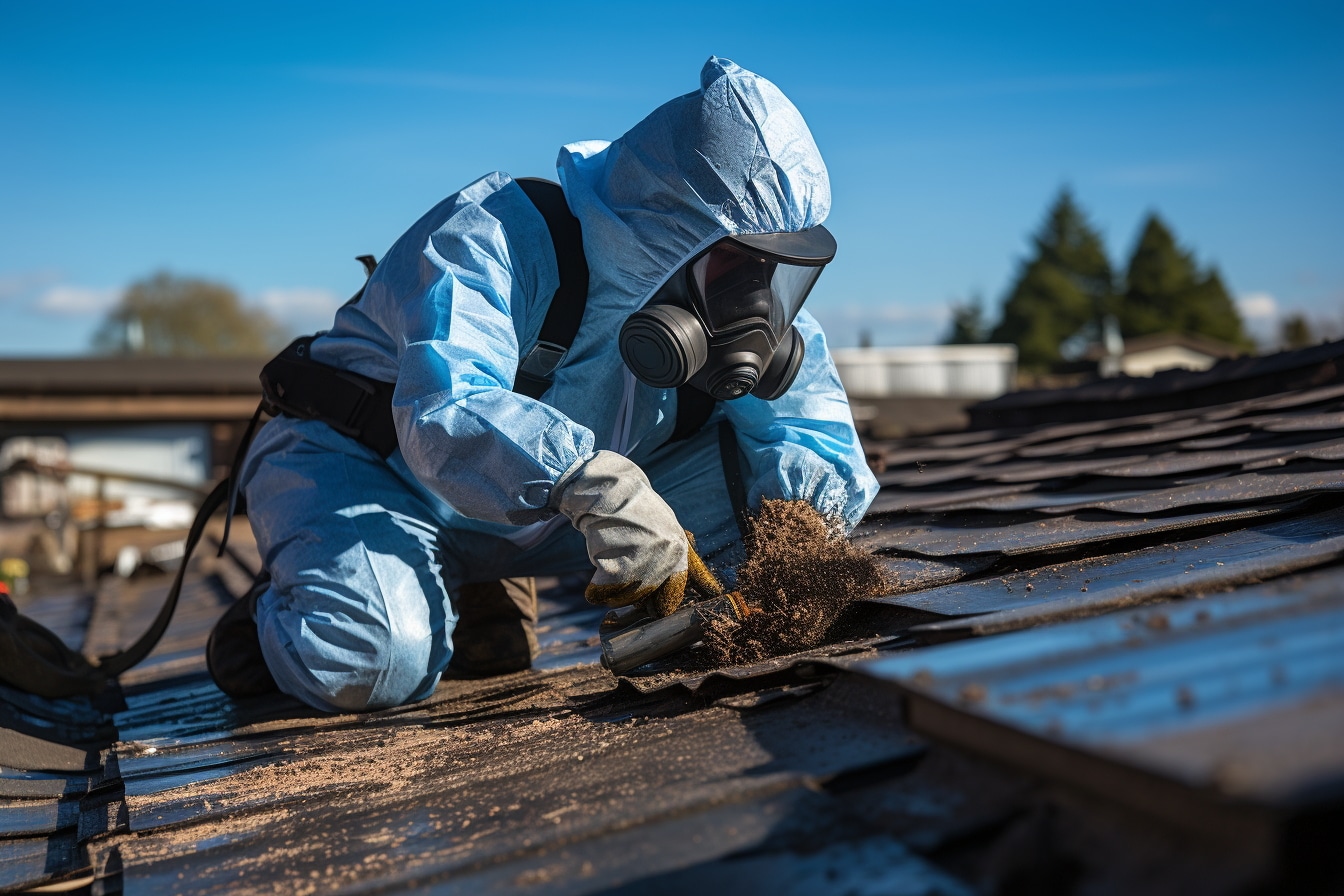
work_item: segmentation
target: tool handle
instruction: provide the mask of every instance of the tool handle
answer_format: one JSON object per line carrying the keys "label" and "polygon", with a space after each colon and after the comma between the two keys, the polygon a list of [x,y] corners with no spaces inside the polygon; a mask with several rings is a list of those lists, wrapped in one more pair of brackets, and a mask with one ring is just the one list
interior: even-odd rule
{"label": "tool handle", "polygon": [[666,617],[653,619],[602,639],[602,665],[615,674],[622,674],[641,665],[669,655],[702,639],[706,621],[715,616],[739,617],[738,609],[731,598],[725,597],[688,604]]}
{"label": "tool handle", "polygon": [[637,623],[653,618],[641,605],[632,605],[613,608],[606,613],[599,627],[600,633],[604,636],[622,631]]}

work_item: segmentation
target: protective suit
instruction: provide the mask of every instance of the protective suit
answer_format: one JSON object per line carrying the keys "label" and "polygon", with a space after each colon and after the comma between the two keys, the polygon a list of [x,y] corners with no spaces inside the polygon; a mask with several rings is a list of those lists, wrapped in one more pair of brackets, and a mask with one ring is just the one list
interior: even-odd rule
{"label": "protective suit", "polygon": [[615,142],[586,141],[562,148],[557,170],[569,207],[580,223],[590,275],[588,301],[577,337],[540,401],[511,391],[519,359],[535,342],[559,273],[544,220],[508,174],[490,173],[434,207],[400,238],[377,266],[359,301],[339,310],[332,329],[312,343],[313,359],[396,385],[392,409],[400,448],[387,459],[320,422],[279,417],[262,428],[240,474],[252,522],[272,583],[256,600],[255,615],[267,665],[282,690],[324,710],[361,710],[421,699],[432,691],[453,653],[454,594],[465,584],[502,577],[593,570],[578,518],[558,504],[557,485],[599,456],[636,464],[711,562],[728,562],[741,541],[720,462],[719,421],[727,421],[737,435],[749,507],[766,498],[799,499],[855,525],[876,493],[823,334],[805,310],[793,322],[807,345],[802,367],[789,391],[771,402],[749,396],[719,403],[705,428],[686,440],[668,443],[676,421],[677,390],[651,388],[633,377],[623,363],[614,334],[683,263],[726,234],[798,231],[822,223],[831,204],[826,169],[802,117],[774,85],[726,60],[711,57],[701,72],[701,89],[665,104]]}

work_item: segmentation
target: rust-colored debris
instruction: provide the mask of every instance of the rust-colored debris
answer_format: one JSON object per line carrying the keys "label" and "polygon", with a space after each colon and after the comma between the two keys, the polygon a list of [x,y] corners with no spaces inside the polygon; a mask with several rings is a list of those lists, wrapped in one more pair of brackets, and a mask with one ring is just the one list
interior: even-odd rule
{"label": "rust-colored debris", "polygon": [[766,500],[758,513],[748,520],[745,534],[746,560],[737,570],[737,588],[752,611],[741,621],[725,617],[713,621],[705,635],[705,643],[715,664],[753,663],[775,656],[818,647],[829,639],[833,625],[849,602],[890,590],[883,568],[869,553],[849,544],[837,520],[827,519],[803,501]]}

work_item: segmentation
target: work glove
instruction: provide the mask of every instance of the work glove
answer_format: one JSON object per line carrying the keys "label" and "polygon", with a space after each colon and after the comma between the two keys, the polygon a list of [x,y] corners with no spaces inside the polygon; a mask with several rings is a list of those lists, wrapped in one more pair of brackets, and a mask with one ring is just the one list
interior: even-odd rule
{"label": "work glove", "polygon": [[654,490],[644,472],[626,457],[612,451],[598,451],[593,457],[565,474],[552,492],[551,506],[567,517],[584,538],[589,558],[597,569],[585,592],[589,602],[606,606],[641,605],[650,615],[665,616],[675,611],[683,600],[688,574],[688,539],[671,508]]}

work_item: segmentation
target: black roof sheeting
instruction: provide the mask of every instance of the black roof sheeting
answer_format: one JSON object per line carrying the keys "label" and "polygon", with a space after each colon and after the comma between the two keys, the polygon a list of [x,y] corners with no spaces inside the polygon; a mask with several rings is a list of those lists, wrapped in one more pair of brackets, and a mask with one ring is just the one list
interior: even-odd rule
{"label": "black roof sheeting", "polygon": [[100,358],[81,357],[61,359],[0,359],[0,395],[129,395],[260,394],[259,373],[266,358]]}
{"label": "black roof sheeting", "polygon": [[1190,409],[1272,394],[1305,390],[1344,381],[1341,341],[1265,356],[1221,360],[1207,371],[1168,370],[1149,377],[1115,377],[1072,388],[1011,393],[968,408],[971,426],[979,430],[995,427],[1028,427],[1067,421],[1104,420],[1115,416]]}
{"label": "black roof sheeting", "polygon": [[[258,561],[241,525],[231,557],[198,557],[176,619],[155,653],[99,700],[49,701],[0,689],[0,889],[66,881],[100,892],[622,892],[878,890],[908,892],[1245,892],[1257,887],[1312,892],[1341,884],[1328,844],[1341,819],[1343,758],[1327,739],[1344,718],[1332,687],[1344,671],[1344,653],[1323,642],[1337,634],[1344,503],[1344,386],[1335,381],[1343,345],[1246,362],[1234,391],[1226,369],[1164,380],[1191,396],[1221,395],[1221,403],[1161,408],[1163,378],[1104,405],[1117,419],[1092,419],[1089,398],[1018,396],[1017,408],[1044,408],[1060,420],[869,445],[885,488],[855,539],[879,554],[896,581],[891,595],[853,604],[836,644],[747,667],[705,669],[683,655],[618,681],[595,665],[598,612],[579,600],[575,583],[550,583],[540,627],[544,652],[536,670],[487,680],[449,680],[422,704],[362,715],[320,715],[289,699],[228,700],[209,681],[200,651],[213,620],[246,585]],[[93,654],[130,642],[154,614],[166,582],[151,576],[25,607]],[[1283,370],[1311,387],[1280,391]]]}

